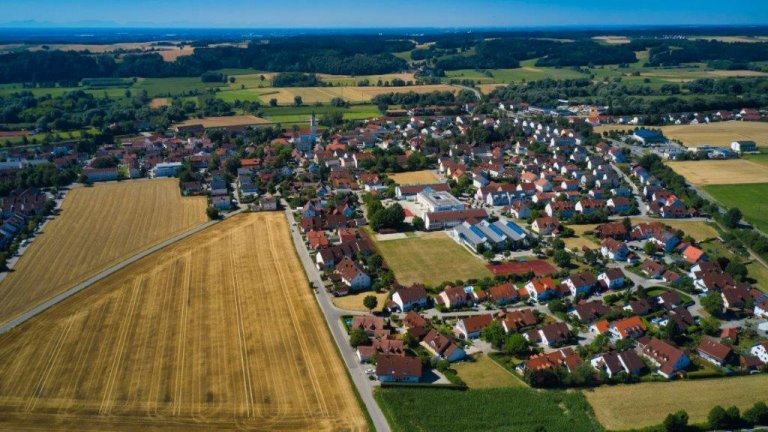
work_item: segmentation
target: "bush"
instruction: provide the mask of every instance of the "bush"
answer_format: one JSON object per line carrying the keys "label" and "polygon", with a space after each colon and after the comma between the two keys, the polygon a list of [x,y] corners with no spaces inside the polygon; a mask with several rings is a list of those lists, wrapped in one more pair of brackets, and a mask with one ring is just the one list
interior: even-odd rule
{"label": "bush", "polygon": [[744,420],[753,425],[757,425],[768,426],[768,407],[765,402],[760,401],[755,403],[752,408],[745,411],[743,415]]}
{"label": "bush", "polygon": [[206,213],[209,219],[213,220],[221,218],[220,217],[220,215],[219,210],[213,207],[209,207],[206,209]]}
{"label": "bush", "polygon": [[688,425],[689,417],[686,411],[682,410],[673,414],[669,414],[664,421],[662,425],[664,431],[669,432],[681,432],[686,430]]}
{"label": "bush", "polygon": [[358,328],[354,328],[350,333],[350,345],[355,348],[361,345],[367,344],[369,342],[369,338],[365,330]]}

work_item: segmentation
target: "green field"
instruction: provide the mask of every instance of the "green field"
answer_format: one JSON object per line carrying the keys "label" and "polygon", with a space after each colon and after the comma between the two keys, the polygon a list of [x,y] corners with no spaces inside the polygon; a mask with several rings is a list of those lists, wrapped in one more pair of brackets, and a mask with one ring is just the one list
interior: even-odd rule
{"label": "green field", "polygon": [[459,376],[467,385],[470,389],[491,388],[518,387],[527,387],[525,383],[517,376],[483,354],[477,356],[471,361],[463,361],[452,365],[452,368],[456,370]]}
{"label": "green field", "polygon": [[480,84],[509,83],[547,79],[565,79],[588,78],[588,75],[575,70],[568,68],[538,67],[534,66],[536,60],[530,60],[525,62],[521,62],[521,67],[513,69],[491,69],[487,70],[491,75],[490,77],[486,75],[484,71],[469,69],[446,71],[446,77],[445,82],[455,79],[465,79],[472,80]]}
{"label": "green field", "polygon": [[768,233],[768,183],[757,183],[753,184],[717,185],[704,186],[704,189],[718,201],[727,207],[736,207],[740,209],[748,221],[763,232]]}
{"label": "green field", "polygon": [[399,283],[406,285],[421,283],[434,286],[447,281],[478,279],[492,276],[491,272],[485,267],[485,262],[471,253],[451,239],[444,232],[430,234],[420,237],[410,237],[405,239],[378,241],[377,246],[385,261],[394,272]]}
{"label": "green field", "polygon": [[499,389],[485,389],[461,391],[431,388],[377,388],[374,395],[394,432],[417,431],[438,431],[445,432],[478,430],[527,432],[540,431],[601,431],[590,406],[580,392],[538,391],[518,387]]}
{"label": "green field", "polygon": [[[98,133],[98,129],[93,128],[86,130],[76,130],[64,132],[54,132],[50,134],[54,140],[60,140],[77,139],[81,137],[84,131],[87,131],[89,134],[94,135]],[[23,137],[4,137],[0,139],[0,145],[10,145],[23,143]],[[48,134],[37,134],[39,135],[28,136],[27,139],[29,143],[42,142]]]}

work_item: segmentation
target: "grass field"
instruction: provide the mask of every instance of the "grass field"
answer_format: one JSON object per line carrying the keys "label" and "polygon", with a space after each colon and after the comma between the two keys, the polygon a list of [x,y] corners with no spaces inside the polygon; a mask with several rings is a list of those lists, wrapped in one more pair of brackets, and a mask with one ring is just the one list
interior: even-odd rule
{"label": "grass field", "polygon": [[378,310],[382,310],[388,298],[388,292],[377,293],[373,291],[366,291],[355,294],[339,297],[333,297],[332,301],[335,306],[342,309],[350,311],[360,311],[367,312],[368,310],[363,304],[364,298],[370,295],[376,296],[378,304],[374,311]]}
{"label": "grass field", "polygon": [[6,334],[0,335],[0,430],[76,430],[241,430],[274,431],[330,430],[363,431],[367,426],[349,381],[293,247],[287,222],[282,212],[237,215],[127,267]]}
{"label": "grass field", "polygon": [[481,278],[493,276],[485,266],[485,262],[471,253],[451,239],[443,231],[425,236],[377,242],[377,246],[385,261],[394,272],[398,282],[404,285],[408,285],[419,282],[431,285],[436,285],[446,281],[467,280],[473,278]]}
{"label": "grass field", "polygon": [[738,207],[742,212],[747,220],[757,228],[768,234],[768,183],[758,183],[756,184],[726,185],[713,185],[705,186],[704,189],[718,201],[727,207]]}
{"label": "grass field", "polygon": [[64,200],[61,214],[47,224],[18,262],[13,270],[0,284],[0,322],[4,322],[109,267],[158,243],[206,222],[206,199],[202,197],[187,198],[180,195],[177,179],[138,181],[108,184],[72,189]]}
{"label": "grass field", "polygon": [[[470,69],[466,69],[446,71],[445,83],[453,79],[465,79],[472,80],[480,84],[505,84],[524,81],[532,81],[546,79],[571,79],[588,77],[588,75],[569,68],[535,67],[536,59],[521,62],[521,68],[507,69],[489,69],[485,71]],[[486,75],[487,71],[491,76]]]}
{"label": "grass field", "polygon": [[580,392],[538,391],[518,387],[499,389],[482,389],[463,391],[422,388],[385,388],[376,390],[375,395],[394,432],[417,431],[439,431],[443,432],[466,431],[513,431],[517,432],[550,431],[593,432],[602,430],[588,404]]}
{"label": "grass field", "polygon": [[458,373],[459,377],[472,389],[489,388],[514,387],[527,387],[523,381],[483,354],[476,356],[474,362],[465,361],[457,363],[452,366]]}
{"label": "grass field", "polygon": [[404,172],[402,173],[388,174],[388,177],[400,185],[415,184],[430,184],[437,183],[440,181],[431,170],[423,170],[422,171]]}
{"label": "grass field", "polygon": [[751,122],[729,121],[727,122],[718,122],[706,124],[692,125],[682,125],[664,126],[661,128],[666,136],[671,139],[675,139],[680,141],[687,146],[692,146],[709,145],[714,146],[729,147],[732,141],[749,140],[754,141],[760,146],[764,146],[768,145],[768,123],[760,122]]}
{"label": "grass field", "polygon": [[637,429],[662,423],[668,414],[683,409],[689,414],[691,423],[705,423],[710,409],[716,405],[729,406],[735,405],[742,409],[750,407],[757,401],[768,401],[768,375],[764,374],[737,378],[680,381],[665,383],[644,383],[630,385],[604,386],[584,392],[600,423],[608,430],[620,430]]}
{"label": "grass field", "polygon": [[190,119],[178,124],[180,126],[200,124],[207,128],[238,126],[265,125],[272,123],[268,120],[251,115],[239,115],[237,116],[207,117],[198,119],[196,118]]}
{"label": "grass field", "polygon": [[724,185],[768,182],[768,170],[765,165],[748,160],[742,159],[731,159],[729,160],[711,160],[670,162],[666,163],[679,174],[686,178],[687,181],[697,186],[716,185]]}

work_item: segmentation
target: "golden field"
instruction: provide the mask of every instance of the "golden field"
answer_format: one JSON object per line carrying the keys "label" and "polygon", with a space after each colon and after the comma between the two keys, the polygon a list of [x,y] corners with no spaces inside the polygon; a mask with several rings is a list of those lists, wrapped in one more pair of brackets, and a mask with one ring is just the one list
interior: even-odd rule
{"label": "golden field", "polygon": [[762,183],[768,182],[768,171],[764,165],[749,160],[741,159],[731,159],[729,160],[713,160],[670,162],[667,163],[673,170],[684,177],[690,183],[698,186],[711,185]]}
{"label": "golden field", "polygon": [[0,336],[0,429],[153,430],[247,430],[270,431],[333,430],[360,431],[367,427],[346,374],[293,247],[283,213],[239,214],[147,257],[114,274],[10,331]]}
{"label": "golden field", "polygon": [[768,401],[768,394],[765,390],[768,385],[768,375],[761,375],[720,379],[714,379],[608,386],[603,386],[583,392],[592,407],[599,422],[608,430],[621,430],[638,429],[662,423],[668,414],[684,409],[690,415],[690,424],[706,423],[709,410],[718,404],[724,407],[736,406],[743,410],[750,407],[757,401]]}
{"label": "golden field", "polygon": [[254,125],[271,124],[271,121],[251,115],[237,115],[235,116],[207,117],[190,119],[178,124],[177,126],[183,126],[200,124],[207,128],[225,127],[244,126]]}
{"label": "golden field", "polygon": [[48,223],[32,243],[11,272],[0,284],[0,324],[5,322],[102,271],[150,247],[207,221],[205,210],[207,203],[204,197],[184,198],[180,194],[176,179],[124,182],[77,188],[69,192],[62,205],[61,214]]}
{"label": "golden field", "polygon": [[430,184],[439,183],[440,181],[431,170],[422,170],[420,171],[405,172],[399,173],[387,174],[388,177],[400,185]]}
{"label": "golden field", "polygon": [[728,122],[717,122],[708,124],[663,126],[661,129],[668,138],[678,140],[687,146],[694,146],[707,145],[725,147],[730,147],[731,142],[736,141],[750,140],[756,142],[760,146],[768,145],[768,123],[758,122],[726,121]]}

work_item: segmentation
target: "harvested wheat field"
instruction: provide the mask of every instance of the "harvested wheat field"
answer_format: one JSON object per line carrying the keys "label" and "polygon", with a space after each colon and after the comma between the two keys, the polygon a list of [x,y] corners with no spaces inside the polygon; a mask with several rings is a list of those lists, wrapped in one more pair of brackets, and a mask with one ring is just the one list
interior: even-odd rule
{"label": "harvested wheat field", "polygon": [[388,177],[398,184],[402,185],[425,184],[432,184],[440,182],[436,175],[430,170],[420,170],[422,171],[402,172],[403,173],[388,174]]}
{"label": "harvested wheat field", "polygon": [[730,160],[712,160],[694,161],[668,162],[668,165],[676,172],[684,177],[689,183],[699,186],[705,185],[726,184],[768,183],[768,171],[764,165],[751,161],[743,159],[732,159]]}
{"label": "harvested wheat field", "polygon": [[662,423],[668,414],[681,410],[687,410],[692,424],[706,423],[709,410],[717,405],[726,406],[736,406],[743,410],[750,407],[757,401],[768,402],[768,393],[764,392],[768,384],[768,375],[762,375],[717,379],[695,380],[655,383],[644,383],[628,385],[604,386],[583,392],[592,407],[599,422],[608,430],[635,430]]}
{"label": "harvested wheat field", "polygon": [[458,92],[460,88],[442,84],[438,85],[419,85],[399,87],[355,87],[351,86],[331,87],[302,87],[280,88],[269,88],[269,93],[264,93],[264,89],[259,89],[261,93],[260,97],[265,103],[274,97],[280,105],[290,105],[295,102],[294,97],[300,96],[304,104],[327,103],[338,97],[353,103],[368,102],[375,96],[382,94],[415,92],[420,94],[438,91]]}
{"label": "harvested wheat field", "polygon": [[4,323],[18,315],[129,257],[165,240],[208,221],[205,211],[207,203],[204,197],[185,198],[180,195],[177,179],[162,180],[146,180],[107,184],[73,189],[63,201],[61,214],[47,224],[18,262],[11,273],[0,283],[0,323]]}
{"label": "harvested wheat field", "polygon": [[690,125],[680,125],[666,126],[660,127],[667,138],[678,140],[687,146],[694,146],[707,145],[725,147],[729,147],[733,141],[754,141],[759,146],[763,146],[768,145],[768,123],[758,122],[726,121],[728,122],[718,122],[706,124]]}
{"label": "harvested wheat field", "polygon": [[154,98],[152,99],[151,99],[148,105],[151,108],[159,108],[165,106],[169,106],[171,102],[168,98]]}
{"label": "harvested wheat field", "polygon": [[114,274],[0,337],[0,429],[141,430],[239,429],[267,431],[334,430],[361,431],[367,424],[295,253],[282,212],[237,215],[162,250]]}
{"label": "harvested wheat field", "polygon": [[200,125],[206,128],[226,127],[249,126],[266,125],[271,123],[270,121],[262,118],[251,115],[237,115],[235,116],[205,117],[197,119],[190,119],[178,124],[177,126]]}

